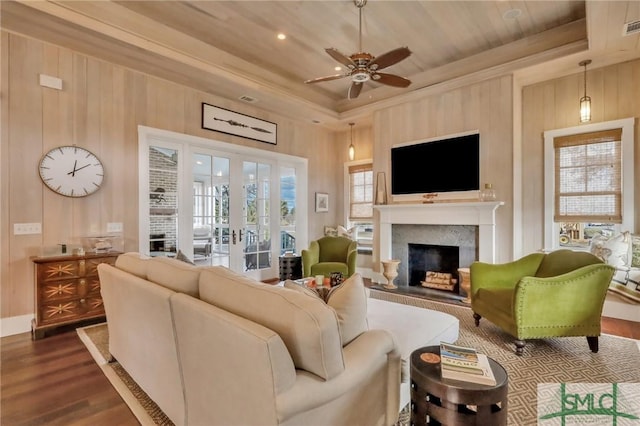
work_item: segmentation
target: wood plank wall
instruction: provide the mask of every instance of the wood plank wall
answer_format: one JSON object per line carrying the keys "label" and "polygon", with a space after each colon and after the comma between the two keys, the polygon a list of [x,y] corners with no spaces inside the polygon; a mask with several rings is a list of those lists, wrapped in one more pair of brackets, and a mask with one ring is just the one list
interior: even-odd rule
{"label": "wood plank wall", "polygon": [[[569,127],[579,126],[579,100],[584,92],[582,71],[568,76],[525,87],[522,91],[522,183],[522,252],[529,253],[543,248],[544,234],[543,211],[544,189],[544,131]],[[635,185],[635,225],[636,231],[640,230],[640,163],[640,125],[637,118],[640,114],[640,59],[596,69],[587,69],[587,93],[592,99],[592,123],[635,117]]]}
{"label": "wood plank wall", "polygon": [[[496,261],[501,262],[510,260],[512,251],[513,201],[513,136],[512,77],[505,76],[426,97],[420,100],[375,112],[373,122],[374,146],[373,150],[374,164],[374,172],[384,171],[387,181],[387,188],[390,188],[390,148],[395,144],[417,140],[421,140],[475,130],[480,130],[480,183],[492,183],[498,199],[506,203],[496,211]],[[456,158],[450,160],[451,172],[455,174]],[[420,179],[420,170],[415,170],[415,178]],[[380,263],[376,253],[374,257],[374,264]],[[425,159],[424,167],[429,167],[429,159]]]}
{"label": "wood plank wall", "polygon": [[[2,145],[0,152],[2,209],[0,264],[1,288],[0,318],[31,314],[33,310],[33,267],[29,258],[40,253],[42,248],[62,243],[80,242],[82,237],[104,233],[108,222],[122,222],[124,226],[125,250],[138,250],[138,193],[137,126],[142,125],[309,158],[309,238],[320,237],[324,225],[336,225],[342,216],[338,201],[342,195],[342,163],[348,158],[341,139],[339,146],[335,133],[311,123],[294,122],[287,118],[240,102],[233,102],[102,61],[59,47],[2,31],[1,35]],[[104,161],[106,176],[103,188],[89,197],[77,199],[62,197],[45,188],[39,177],[37,166],[42,155],[52,147],[73,143],[90,149]],[[200,129],[202,101],[278,123],[278,144],[273,145]],[[13,223],[42,222],[42,235],[13,235]],[[328,213],[315,213],[313,194],[317,191],[330,193],[330,204],[336,206]],[[59,91],[39,86],[40,73],[62,78],[63,90]]]}

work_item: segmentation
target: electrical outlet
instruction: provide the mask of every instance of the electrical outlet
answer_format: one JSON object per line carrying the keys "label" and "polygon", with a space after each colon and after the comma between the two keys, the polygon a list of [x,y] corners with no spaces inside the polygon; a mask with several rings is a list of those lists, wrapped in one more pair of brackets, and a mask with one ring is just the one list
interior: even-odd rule
{"label": "electrical outlet", "polygon": [[41,227],[41,223],[14,223],[14,235],[40,234],[42,233]]}
{"label": "electrical outlet", "polygon": [[113,222],[111,223],[107,223],[107,227],[106,231],[107,233],[122,232],[123,230],[123,223],[119,222]]}

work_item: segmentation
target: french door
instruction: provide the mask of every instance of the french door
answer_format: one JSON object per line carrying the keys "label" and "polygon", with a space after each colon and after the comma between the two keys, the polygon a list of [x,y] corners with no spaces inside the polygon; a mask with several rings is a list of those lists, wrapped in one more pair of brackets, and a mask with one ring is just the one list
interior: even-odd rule
{"label": "french door", "polygon": [[179,250],[200,265],[222,265],[260,280],[278,277],[278,257],[287,251],[298,251],[307,246],[306,223],[306,159],[235,146],[188,136],[140,126],[140,250],[154,256],[175,256]]}

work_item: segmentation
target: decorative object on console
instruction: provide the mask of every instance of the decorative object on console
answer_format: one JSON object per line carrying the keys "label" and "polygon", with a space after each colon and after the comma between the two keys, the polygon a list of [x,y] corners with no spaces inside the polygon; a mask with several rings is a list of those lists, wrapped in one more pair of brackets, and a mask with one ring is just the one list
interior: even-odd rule
{"label": "decorative object on console", "polygon": [[496,199],[496,194],[494,189],[493,188],[491,183],[486,183],[484,187],[480,192],[480,197],[481,201],[495,201]]}
{"label": "decorative object on console", "polygon": [[202,128],[219,132],[277,145],[277,124],[267,121],[204,103],[202,103]]}
{"label": "decorative object on console", "polygon": [[387,204],[387,196],[386,179],[385,172],[378,172],[376,179],[376,195],[375,204],[379,205],[383,205]]}
{"label": "decorative object on console", "polygon": [[381,262],[383,266],[383,276],[387,279],[387,283],[383,285],[384,288],[389,289],[397,289],[397,287],[393,281],[397,277],[398,273],[398,267],[401,261],[396,259],[392,259],[390,260],[386,260]]}
{"label": "decorative object on console", "polygon": [[317,192],[315,194],[315,211],[318,212],[328,212],[329,210],[329,196],[327,193]]}

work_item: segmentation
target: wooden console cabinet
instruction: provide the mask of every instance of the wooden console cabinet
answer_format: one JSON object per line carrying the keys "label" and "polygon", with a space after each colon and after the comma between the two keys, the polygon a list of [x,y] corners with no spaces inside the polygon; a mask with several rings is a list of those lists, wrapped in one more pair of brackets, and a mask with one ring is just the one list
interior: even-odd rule
{"label": "wooden console cabinet", "polygon": [[43,338],[47,330],[64,325],[76,323],[82,321],[104,317],[105,313],[100,290],[100,283],[97,271],[97,266],[102,263],[114,264],[120,252],[88,253],[82,256],[68,255],[49,257],[32,257],[35,267],[35,317],[32,323],[32,336],[33,340]]}

